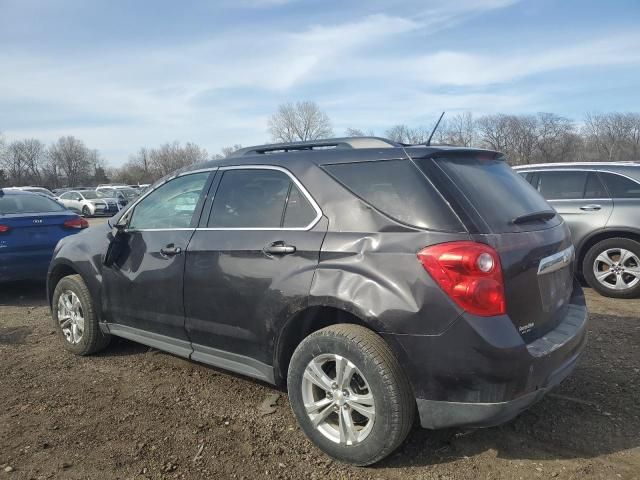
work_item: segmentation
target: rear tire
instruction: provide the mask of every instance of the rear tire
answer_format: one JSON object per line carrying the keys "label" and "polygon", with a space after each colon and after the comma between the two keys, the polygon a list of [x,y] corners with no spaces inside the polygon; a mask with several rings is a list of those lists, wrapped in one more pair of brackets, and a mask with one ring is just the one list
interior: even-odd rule
{"label": "rear tire", "polygon": [[598,242],[588,250],[583,262],[582,271],[586,281],[592,288],[604,296],[616,298],[634,298],[640,296],[640,243],[627,238],[612,238]]}
{"label": "rear tire", "polygon": [[394,355],[382,338],[373,332],[361,326],[346,324],[341,324],[324,328],[306,337],[295,350],[289,366],[288,383],[289,398],[294,414],[307,437],[329,456],[344,462],[362,466],[375,463],[392,453],[406,438],[413,424],[416,408],[414,395],[407,379]]}
{"label": "rear tire", "polygon": [[101,331],[88,288],[80,275],[71,275],[63,278],[58,282],[54,291],[52,301],[52,317],[56,331],[63,344],[64,348],[75,355],[83,356],[95,353],[104,349],[109,344],[111,336]]}

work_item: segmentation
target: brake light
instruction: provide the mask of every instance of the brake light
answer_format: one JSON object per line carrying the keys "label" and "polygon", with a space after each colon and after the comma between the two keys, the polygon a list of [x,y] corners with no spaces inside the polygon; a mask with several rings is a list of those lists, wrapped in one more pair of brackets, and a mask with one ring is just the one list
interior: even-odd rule
{"label": "brake light", "polygon": [[506,305],[502,272],[498,254],[494,249],[485,244],[468,241],[459,241],[440,244],[424,248],[417,255],[425,269],[450,298],[463,309],[470,313],[481,316],[490,316],[506,314]]}
{"label": "brake light", "polygon": [[0,234],[9,232],[11,229],[12,228],[7,225],[0,224]]}
{"label": "brake light", "polygon": [[63,223],[63,227],[66,228],[82,229],[86,228],[90,225],[89,224],[87,220],[81,217],[75,217],[68,220],[67,220]]}

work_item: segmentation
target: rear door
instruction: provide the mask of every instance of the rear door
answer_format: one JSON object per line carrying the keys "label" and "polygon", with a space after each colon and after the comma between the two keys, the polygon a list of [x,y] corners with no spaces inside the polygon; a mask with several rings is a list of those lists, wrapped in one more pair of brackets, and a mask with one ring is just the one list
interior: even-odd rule
{"label": "rear door", "polygon": [[194,359],[269,381],[273,380],[271,370],[274,333],[283,319],[290,317],[305,306],[327,225],[318,207],[301,184],[284,168],[262,166],[253,168],[235,167],[220,169],[214,189],[216,193],[208,216],[202,220],[202,228],[198,228],[187,250],[185,276],[186,329],[192,341]]}
{"label": "rear door", "polygon": [[596,171],[566,170],[545,170],[538,172],[538,178],[535,187],[564,219],[571,231],[574,244],[579,244],[583,238],[594,231],[605,227],[613,210],[613,202],[598,175]]}
{"label": "rear door", "polygon": [[186,174],[170,180],[153,191],[125,214],[126,229],[123,237],[124,247],[112,266],[103,268],[103,286],[102,291],[105,320],[110,323],[110,330],[121,336],[150,344],[156,341],[163,342],[162,347],[178,355],[188,356],[191,350],[184,326],[183,278],[185,263],[185,252],[197,224],[212,173],[208,171]]}

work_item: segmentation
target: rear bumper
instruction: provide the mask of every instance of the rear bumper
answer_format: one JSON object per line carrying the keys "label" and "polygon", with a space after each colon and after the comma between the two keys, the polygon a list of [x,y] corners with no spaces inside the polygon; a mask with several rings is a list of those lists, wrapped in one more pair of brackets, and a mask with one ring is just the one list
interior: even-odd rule
{"label": "rear bumper", "polygon": [[421,424],[425,428],[443,428],[459,426],[478,427],[494,426],[512,419],[537,401],[566,378],[574,369],[585,347],[588,314],[581,287],[575,282],[572,296],[563,319],[555,328],[527,345],[507,316],[486,318],[463,315],[446,331],[436,336],[398,335],[382,334],[396,350],[400,348],[415,393]]}

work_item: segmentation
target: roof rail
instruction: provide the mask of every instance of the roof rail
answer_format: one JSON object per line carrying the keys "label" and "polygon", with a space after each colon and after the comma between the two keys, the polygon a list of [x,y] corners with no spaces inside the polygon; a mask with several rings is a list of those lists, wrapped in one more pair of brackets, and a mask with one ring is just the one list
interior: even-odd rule
{"label": "roof rail", "polygon": [[377,137],[344,137],[342,138],[336,138],[308,141],[281,143],[269,144],[247,147],[238,150],[231,155],[231,157],[259,154],[265,154],[298,151],[321,150],[333,148],[359,149],[366,148],[390,148],[402,146],[401,144],[385,138]]}

